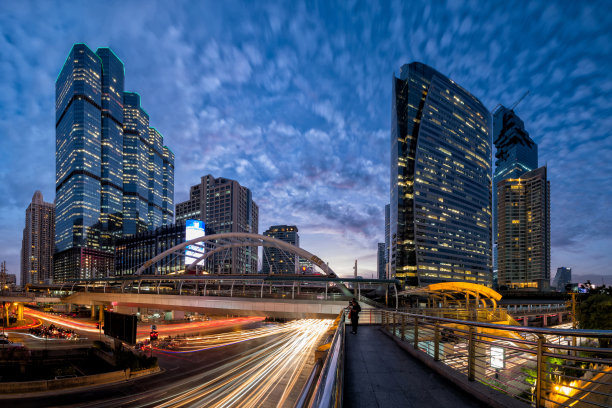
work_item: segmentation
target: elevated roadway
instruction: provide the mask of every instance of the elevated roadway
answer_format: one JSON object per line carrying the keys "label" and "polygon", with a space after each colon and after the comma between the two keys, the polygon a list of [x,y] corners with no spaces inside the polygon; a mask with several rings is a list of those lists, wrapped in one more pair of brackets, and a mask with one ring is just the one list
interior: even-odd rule
{"label": "elevated roadway", "polygon": [[[112,306],[113,310],[124,313],[135,313],[137,308],[146,308],[166,310],[192,311],[210,314],[226,314],[242,316],[264,316],[280,318],[334,318],[347,304],[347,300],[327,300],[321,299],[313,300],[291,299],[291,297],[278,299],[205,296],[124,293],[77,292],[62,299],[63,303],[83,305],[99,305]],[[363,309],[373,308],[363,303]]]}

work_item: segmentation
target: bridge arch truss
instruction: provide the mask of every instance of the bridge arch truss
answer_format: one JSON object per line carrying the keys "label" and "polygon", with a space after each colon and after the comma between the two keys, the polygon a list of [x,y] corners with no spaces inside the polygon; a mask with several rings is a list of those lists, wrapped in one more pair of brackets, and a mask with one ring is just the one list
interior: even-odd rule
{"label": "bridge arch truss", "polygon": [[288,253],[296,255],[309,261],[316,266],[326,275],[333,278],[338,277],[331,268],[317,256],[304,249],[272,237],[251,233],[231,232],[201,236],[182,243],[162,252],[146,262],[136,270],[136,275],[143,275],[147,269],[169,258],[176,257],[185,257],[185,271],[194,270],[200,265],[204,264],[207,260],[215,255],[234,248],[257,247],[268,247],[275,248]]}

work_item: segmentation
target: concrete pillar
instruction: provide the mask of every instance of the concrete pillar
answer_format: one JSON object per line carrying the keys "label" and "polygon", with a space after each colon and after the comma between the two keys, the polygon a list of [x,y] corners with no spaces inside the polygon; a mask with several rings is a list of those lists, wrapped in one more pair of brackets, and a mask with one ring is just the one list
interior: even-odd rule
{"label": "concrete pillar", "polygon": [[185,316],[185,312],[183,311],[175,311],[177,310],[173,311],[173,318],[177,320],[182,319],[184,319]]}
{"label": "concrete pillar", "polygon": [[527,327],[528,325],[529,327],[529,320],[528,316],[524,316],[523,321],[523,326]]}
{"label": "concrete pillar", "polygon": [[22,322],[24,319],[24,307],[23,303],[18,303],[17,314],[17,316],[18,322]]}
{"label": "concrete pillar", "polygon": [[547,327],[548,325],[548,318],[547,314],[543,314],[543,327]]}
{"label": "concrete pillar", "polygon": [[91,320],[95,320],[96,318],[96,308],[95,304],[92,304],[91,307]]}
{"label": "concrete pillar", "polygon": [[99,307],[99,316],[98,320],[99,322],[103,322],[104,320],[104,307],[105,306],[101,305]]}
{"label": "concrete pillar", "polygon": [[563,321],[563,313],[558,313],[558,324],[561,324]]}
{"label": "concrete pillar", "polygon": [[72,304],[70,303],[68,303],[67,306],[68,313],[71,313],[72,311]]}

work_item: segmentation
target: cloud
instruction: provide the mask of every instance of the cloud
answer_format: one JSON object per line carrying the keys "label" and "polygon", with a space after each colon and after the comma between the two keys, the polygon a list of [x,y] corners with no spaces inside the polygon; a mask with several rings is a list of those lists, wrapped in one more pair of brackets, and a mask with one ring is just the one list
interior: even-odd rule
{"label": "cloud", "polygon": [[610,71],[612,5],[605,1],[584,4],[575,2],[508,4],[461,1],[376,4],[336,2],[314,6],[300,1],[283,5],[233,2],[198,4],[179,1],[171,7],[159,0],[142,4],[112,1],[96,4],[27,1],[6,3],[0,18],[0,184],[3,241],[0,256],[7,259],[13,272],[17,271],[24,212],[35,190],[40,189],[49,202],[54,197],[55,99],[54,81],[73,42],[86,42],[92,49],[110,45],[125,64],[126,90],[138,91],[152,122],[176,156],[176,202],[187,198],[188,188],[206,174],[234,178],[251,189],[260,207],[260,231],[275,223],[297,223],[305,243],[322,252],[338,272],[351,274],[351,259],[362,256],[365,270],[375,270],[375,243],[382,240],[384,225],[383,209],[389,198],[391,77],[403,63],[419,60],[446,74],[492,109],[497,103],[512,105],[528,88],[531,92],[516,109],[540,149],[540,164],[547,164],[551,182],[552,242],[553,262],[567,261],[566,253],[590,269],[604,270],[612,260],[599,243],[612,231],[612,210],[607,204],[612,198],[612,137],[612,81]]}

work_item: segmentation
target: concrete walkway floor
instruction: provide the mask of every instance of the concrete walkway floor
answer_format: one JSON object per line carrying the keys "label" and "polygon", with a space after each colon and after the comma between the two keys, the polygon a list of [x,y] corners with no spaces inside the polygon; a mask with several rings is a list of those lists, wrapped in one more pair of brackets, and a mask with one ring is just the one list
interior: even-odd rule
{"label": "concrete walkway floor", "polygon": [[346,326],[346,354],[344,378],[344,408],[400,408],[444,408],[483,407],[482,403],[456,387],[448,380],[431,371],[424,365],[410,356],[393,342],[390,338],[380,331],[379,326],[360,326],[357,335],[351,334],[351,327]]}

